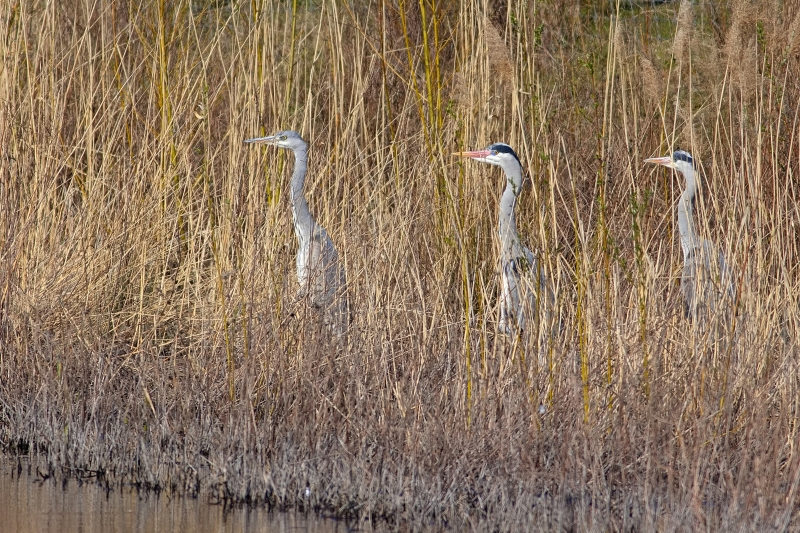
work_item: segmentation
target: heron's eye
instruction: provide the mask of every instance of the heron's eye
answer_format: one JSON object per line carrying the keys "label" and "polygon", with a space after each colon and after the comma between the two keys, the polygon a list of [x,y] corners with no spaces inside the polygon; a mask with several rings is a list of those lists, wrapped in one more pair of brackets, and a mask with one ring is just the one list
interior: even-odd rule
{"label": "heron's eye", "polygon": [[497,150],[492,150],[492,155],[496,155],[498,154]]}
{"label": "heron's eye", "polygon": [[283,141],[287,140],[288,137],[286,135],[282,135],[280,138],[280,140],[284,140]]}

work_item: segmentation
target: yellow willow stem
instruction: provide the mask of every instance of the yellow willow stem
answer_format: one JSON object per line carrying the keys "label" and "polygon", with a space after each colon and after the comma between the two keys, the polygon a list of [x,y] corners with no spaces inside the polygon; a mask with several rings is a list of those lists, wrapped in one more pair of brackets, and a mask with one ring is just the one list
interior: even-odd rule
{"label": "yellow willow stem", "polygon": [[[406,15],[405,10],[405,0],[399,0],[399,8],[402,28],[409,67],[409,76],[412,82],[412,88],[417,100],[417,105],[423,131],[426,146],[428,150],[429,157],[433,157],[433,152],[427,128],[425,127],[426,123],[423,103],[423,99],[418,87],[415,72],[414,63],[411,51],[411,44],[408,32]],[[424,17],[423,19],[423,28],[424,26]]]}

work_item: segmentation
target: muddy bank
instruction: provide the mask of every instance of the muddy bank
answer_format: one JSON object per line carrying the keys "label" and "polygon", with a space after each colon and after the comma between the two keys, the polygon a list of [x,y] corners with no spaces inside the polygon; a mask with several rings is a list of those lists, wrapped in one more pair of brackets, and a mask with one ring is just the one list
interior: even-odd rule
{"label": "muddy bank", "polygon": [[[404,408],[384,382],[354,363],[359,353],[311,351],[273,375],[283,377],[283,384],[269,379],[246,363],[236,382],[237,399],[231,402],[224,377],[215,379],[205,368],[182,365],[174,358],[133,356],[66,358],[67,353],[54,346],[31,356],[45,372],[27,378],[16,366],[13,380],[3,381],[0,437],[6,454],[25,454],[39,461],[41,472],[82,478],[112,490],[128,485],[166,495],[193,495],[216,503],[262,506],[274,510],[308,510],[358,522],[366,519],[389,529],[439,528],[488,530],[637,529],[651,523],[666,529],[704,522],[718,524],[789,517],[796,502],[785,504],[791,476],[766,477],[773,465],[760,459],[779,429],[761,417],[747,417],[747,430],[708,441],[717,430],[717,419],[698,420],[675,441],[674,413],[681,403],[670,396],[637,410],[625,408],[641,398],[639,387],[631,386],[610,418],[583,423],[579,382],[563,389],[542,417],[522,387],[506,388],[500,397],[487,390],[475,399],[469,425],[445,398],[449,386],[446,360],[431,359],[422,378],[422,402]],[[775,487],[761,494],[773,502],[764,516],[741,485],[729,483],[732,475]],[[753,466],[746,470],[729,466],[732,458]],[[651,394],[661,393],[656,380]]]}
{"label": "muddy bank", "polygon": [[[188,368],[176,388],[174,360],[151,358],[147,371],[136,380],[127,360],[99,358],[90,365],[67,367],[58,377],[3,389],[2,440],[6,454],[26,454],[38,460],[45,475],[69,474],[113,489],[130,485],[162,494],[186,494],[228,504],[248,503],[276,510],[312,510],[347,519],[369,519],[397,526],[450,525],[460,528],[473,519],[491,526],[570,523],[575,520],[574,496],[577,486],[569,487],[546,473],[558,447],[546,444],[556,428],[536,430],[524,404],[489,425],[476,421],[468,431],[454,413],[417,407],[406,414],[344,389],[345,384],[359,382],[344,354],[337,359],[308,357],[291,383],[278,398],[229,401],[224,380],[210,388],[203,383],[204,373],[194,374]],[[240,378],[242,387],[256,387],[257,374],[245,375]],[[377,396],[387,394],[369,383],[363,394]],[[583,442],[578,436],[563,452]]]}

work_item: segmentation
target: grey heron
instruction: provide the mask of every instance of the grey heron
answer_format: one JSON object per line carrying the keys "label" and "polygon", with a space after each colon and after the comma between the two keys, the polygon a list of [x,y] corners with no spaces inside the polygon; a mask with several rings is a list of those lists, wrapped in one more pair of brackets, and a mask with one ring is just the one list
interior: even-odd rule
{"label": "grey heron", "polygon": [[[533,312],[535,316],[551,319],[555,304],[554,295],[534,253],[520,242],[515,219],[515,207],[524,182],[522,165],[515,151],[506,143],[494,143],[483,150],[463,152],[452,154],[501,167],[505,173],[506,181],[505,188],[500,200],[499,211],[499,234],[501,250],[501,285],[499,330],[507,335],[513,335],[518,331],[524,330],[526,325],[526,310]],[[539,308],[540,303],[544,313],[539,313]]]}
{"label": "grey heron", "polygon": [[295,165],[290,185],[290,199],[295,232],[298,242],[298,250],[296,260],[297,277],[300,288],[299,295],[302,298],[308,297],[311,305],[322,312],[323,322],[337,337],[345,333],[349,323],[349,309],[346,291],[346,275],[337,251],[326,230],[316,222],[310,212],[304,193],[304,184],[307,173],[308,153],[308,145],[296,131],[282,131],[271,136],[248,139],[243,142],[254,144],[267,144],[292,150],[295,157]]}
{"label": "grey heron", "polygon": [[698,190],[698,182],[695,171],[693,158],[687,151],[677,150],[671,155],[646,159],[645,162],[661,165],[675,170],[684,176],[686,185],[678,201],[677,212],[679,230],[684,262],[681,283],[681,290],[684,297],[686,317],[693,320],[712,315],[721,308],[724,299],[728,299],[727,306],[733,302],[735,295],[733,276],[723,254],[717,251],[710,241],[699,238],[696,233],[693,218],[694,201]]}

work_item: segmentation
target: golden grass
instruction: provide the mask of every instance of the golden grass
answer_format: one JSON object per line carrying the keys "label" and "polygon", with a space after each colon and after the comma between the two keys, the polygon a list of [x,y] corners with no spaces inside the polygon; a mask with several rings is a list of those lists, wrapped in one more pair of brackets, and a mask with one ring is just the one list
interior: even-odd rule
{"label": "golden grass", "polygon": [[[272,1],[169,3],[24,2],[3,4],[0,79],[0,442],[8,452],[34,454],[74,474],[224,500],[323,510],[342,517],[379,520],[398,528],[639,530],[798,529],[798,293],[799,11],[792,3],[746,2],[729,10],[723,2],[617,5],[549,1],[497,3]],[[517,208],[520,232],[553,281],[564,326],[540,365],[533,345],[498,337],[496,206],[503,182],[499,169],[454,161],[447,154],[497,141],[514,145],[532,179]],[[292,161],[285,153],[242,146],[242,139],[291,127],[310,141],[310,173],[306,188],[312,210],[336,243],[347,270],[354,321],[347,341],[339,344],[313,328],[303,302],[295,301],[294,239],[286,189]],[[739,269],[737,315],[727,329],[705,328],[685,322],[677,284],[681,263],[674,205],[683,181],[641,163],[678,147],[692,151],[704,172],[697,224]]]}

